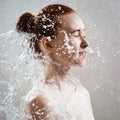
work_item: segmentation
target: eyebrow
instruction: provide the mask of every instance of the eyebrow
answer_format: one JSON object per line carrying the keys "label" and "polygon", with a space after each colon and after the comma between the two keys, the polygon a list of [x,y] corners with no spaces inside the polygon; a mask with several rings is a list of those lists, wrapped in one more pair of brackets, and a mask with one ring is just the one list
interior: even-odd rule
{"label": "eyebrow", "polygon": [[81,33],[85,31],[86,29],[85,27],[82,32],[80,29],[74,30],[71,32],[73,33],[77,31],[81,32]]}

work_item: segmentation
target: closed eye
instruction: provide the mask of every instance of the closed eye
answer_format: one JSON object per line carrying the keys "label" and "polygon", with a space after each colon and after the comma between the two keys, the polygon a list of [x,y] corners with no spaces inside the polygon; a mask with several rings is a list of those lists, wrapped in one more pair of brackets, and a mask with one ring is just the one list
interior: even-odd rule
{"label": "closed eye", "polygon": [[[82,34],[83,34],[86,29],[86,27],[82,32],[79,28],[78,30],[75,30],[70,34],[75,37],[80,37],[81,35]],[[86,38],[86,36],[83,36],[83,38]]]}
{"label": "closed eye", "polygon": [[81,36],[84,38],[86,38],[86,36]]}
{"label": "closed eye", "polygon": [[77,31],[72,32],[72,36],[77,37],[81,36],[80,35],[80,31],[79,30],[75,30]]}

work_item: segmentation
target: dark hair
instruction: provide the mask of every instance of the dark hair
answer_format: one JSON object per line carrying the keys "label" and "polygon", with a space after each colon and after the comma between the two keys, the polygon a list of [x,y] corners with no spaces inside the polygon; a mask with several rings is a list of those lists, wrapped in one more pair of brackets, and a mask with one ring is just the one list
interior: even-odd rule
{"label": "dark hair", "polygon": [[30,13],[25,13],[21,15],[17,23],[16,28],[19,32],[20,31],[28,33],[32,33],[35,34],[35,37],[31,38],[31,44],[35,45],[34,46],[35,52],[40,53],[41,53],[41,50],[38,44],[39,41],[38,40],[43,37],[50,37],[52,39],[53,37],[54,39],[57,34],[57,30],[58,30],[60,26],[60,22],[58,22],[59,17],[62,15],[71,14],[69,13],[75,12],[74,10],[69,7],[59,4],[51,4],[53,5],[49,5],[45,7],[35,16]]}

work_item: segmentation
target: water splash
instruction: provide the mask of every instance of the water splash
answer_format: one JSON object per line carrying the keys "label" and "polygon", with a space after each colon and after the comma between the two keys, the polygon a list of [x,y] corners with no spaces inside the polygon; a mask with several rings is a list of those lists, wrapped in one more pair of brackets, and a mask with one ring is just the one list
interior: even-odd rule
{"label": "water splash", "polygon": [[98,56],[99,57],[101,57],[101,54],[99,50],[95,51],[97,50],[93,50],[92,46],[91,48],[90,46],[87,50],[89,54],[94,54]]}
{"label": "water splash", "polygon": [[24,99],[26,95],[33,85],[38,78],[42,78],[43,74],[42,69],[43,71],[43,68],[39,60],[34,60],[34,57],[27,53],[32,53],[30,49],[29,48],[29,42],[27,37],[31,37],[29,36],[25,37],[24,35],[18,33],[14,30],[12,30],[8,31],[8,32],[0,34],[0,44],[1,48],[0,55],[0,68],[1,74],[0,72],[1,77],[0,84],[0,119],[3,120],[17,120],[15,119],[23,120],[24,117],[25,119],[24,109],[23,111],[24,105]]}
{"label": "water splash", "polygon": [[[43,71],[43,67],[41,63],[42,61],[37,60],[39,59],[34,60],[34,55],[31,53],[34,52],[29,47],[29,37],[32,37],[28,35],[27,36],[27,37],[21,33],[22,34],[18,34],[15,30],[12,30],[5,33],[0,34],[1,49],[0,56],[1,56],[0,61],[1,62],[0,67],[1,71],[0,92],[0,102],[1,100],[0,107],[0,119],[5,120],[15,120],[17,119],[22,120],[28,117],[24,112],[24,101],[29,90],[30,91],[34,85],[39,82],[41,83],[41,81],[44,77]],[[75,84],[75,86],[71,88],[72,87],[67,86],[66,90],[64,97],[63,96],[61,92],[61,96],[56,90],[56,92],[51,89],[53,91],[50,91],[50,88],[44,90],[48,93],[49,97],[54,91],[55,93],[54,95],[55,99],[57,94],[58,98],[57,96],[57,102],[61,102],[61,104],[62,105],[56,103],[55,107],[55,111],[56,111],[62,116],[65,118],[70,120],[70,118],[75,117],[72,113],[73,112],[71,109],[72,107],[68,105],[65,113],[60,111],[65,110],[65,106],[70,97],[69,98],[65,95],[69,93],[70,96],[74,93],[75,87],[76,85],[80,85],[79,80],[78,82],[79,84]],[[83,114],[84,115],[86,111],[80,111],[82,112],[80,115],[77,113],[80,118]],[[76,78],[72,78],[71,83],[74,84],[75,81],[72,81]],[[58,109],[58,105],[60,105],[60,109]],[[71,112],[68,115],[67,111]],[[71,101],[69,104],[72,105]],[[74,99],[74,96],[71,98]],[[71,90],[71,92],[69,91],[67,90]],[[82,117],[86,117],[84,116],[82,116]]]}

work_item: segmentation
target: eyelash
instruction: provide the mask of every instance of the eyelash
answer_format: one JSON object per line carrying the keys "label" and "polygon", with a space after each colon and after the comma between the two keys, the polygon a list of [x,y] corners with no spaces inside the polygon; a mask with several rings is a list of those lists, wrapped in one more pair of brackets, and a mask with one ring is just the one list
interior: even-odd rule
{"label": "eyelash", "polygon": [[[83,36],[81,37],[85,38],[87,37],[84,35],[82,35],[84,36],[80,35],[80,31],[74,31],[76,32],[72,33],[72,36],[77,37]],[[78,35],[73,35],[76,33],[78,33]]]}
{"label": "eyelash", "polygon": [[86,36],[83,36],[83,38],[86,38]]}
{"label": "eyelash", "polygon": [[[76,31],[72,33],[72,36],[77,37],[81,36],[80,35],[80,32],[78,31]],[[77,34],[77,35],[76,36],[76,34]]]}

